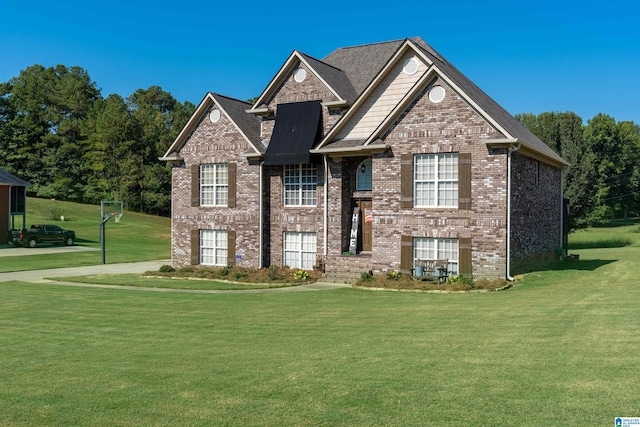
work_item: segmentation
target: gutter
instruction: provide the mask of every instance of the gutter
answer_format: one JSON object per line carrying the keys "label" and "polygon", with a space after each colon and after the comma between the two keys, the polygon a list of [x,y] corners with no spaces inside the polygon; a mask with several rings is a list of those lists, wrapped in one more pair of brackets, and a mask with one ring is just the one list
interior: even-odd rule
{"label": "gutter", "polygon": [[511,282],[515,280],[510,274],[511,254],[510,255],[511,247],[511,186],[512,182],[511,169],[511,163],[512,153],[517,151],[522,147],[520,142],[509,144],[507,158],[508,166],[507,189],[507,229],[506,252],[506,279]]}

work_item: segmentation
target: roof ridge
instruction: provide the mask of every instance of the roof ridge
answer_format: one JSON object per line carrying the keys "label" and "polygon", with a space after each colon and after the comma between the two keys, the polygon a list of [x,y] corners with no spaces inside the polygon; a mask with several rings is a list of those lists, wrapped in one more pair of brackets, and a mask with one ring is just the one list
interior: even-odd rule
{"label": "roof ridge", "polygon": [[405,38],[399,38],[401,39],[397,39],[379,42],[370,43],[366,43],[358,45],[347,46],[338,48],[333,51],[358,48],[370,46],[381,45],[400,42],[403,42],[409,39]]}
{"label": "roof ridge", "polygon": [[250,102],[241,100],[236,98],[225,95],[215,92],[210,92],[212,96],[217,97],[219,97],[234,101],[240,102],[245,104],[252,105]]}
{"label": "roof ridge", "polygon": [[343,70],[328,63],[323,61],[324,60],[319,59],[300,51],[296,51],[300,54],[306,57],[321,63],[324,65],[334,69],[338,71],[344,72]]}

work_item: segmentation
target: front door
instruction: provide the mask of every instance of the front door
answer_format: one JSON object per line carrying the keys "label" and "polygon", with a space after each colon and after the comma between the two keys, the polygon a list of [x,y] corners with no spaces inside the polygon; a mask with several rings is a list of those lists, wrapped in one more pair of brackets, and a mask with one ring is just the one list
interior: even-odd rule
{"label": "front door", "polygon": [[372,205],[372,200],[357,200],[357,205],[360,209],[360,217],[361,215],[359,235],[361,236],[361,238],[358,246],[361,251],[370,252],[372,249],[372,224],[373,220]]}

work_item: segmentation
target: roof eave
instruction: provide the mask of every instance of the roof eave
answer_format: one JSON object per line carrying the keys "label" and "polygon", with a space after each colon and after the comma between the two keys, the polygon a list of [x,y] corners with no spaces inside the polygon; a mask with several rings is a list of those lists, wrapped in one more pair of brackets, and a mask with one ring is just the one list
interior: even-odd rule
{"label": "roof eave", "polygon": [[352,157],[385,152],[390,147],[384,143],[377,143],[364,146],[350,147],[340,147],[336,148],[326,147],[309,150],[311,154],[315,154],[326,155],[330,157]]}
{"label": "roof eave", "polygon": [[532,148],[525,142],[517,138],[498,138],[496,139],[488,139],[484,140],[485,144],[493,148],[507,148],[514,145],[521,144],[521,146],[518,151],[527,156],[543,162],[556,167],[562,168],[570,165],[559,156],[550,156]]}

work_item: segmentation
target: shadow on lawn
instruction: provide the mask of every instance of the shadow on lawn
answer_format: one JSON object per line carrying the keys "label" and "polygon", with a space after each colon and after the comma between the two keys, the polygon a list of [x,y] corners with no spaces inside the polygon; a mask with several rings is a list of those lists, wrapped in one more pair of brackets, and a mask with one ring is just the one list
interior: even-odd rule
{"label": "shadow on lawn", "polygon": [[569,250],[589,249],[596,248],[617,248],[624,247],[632,245],[633,241],[631,239],[619,237],[613,238],[602,238],[600,239],[569,243]]}
{"label": "shadow on lawn", "polygon": [[562,261],[558,260],[544,264],[536,264],[523,266],[515,271],[515,274],[525,274],[538,271],[567,271],[571,270],[582,271],[593,271],[601,267],[617,261],[618,260],[611,260],[591,259],[589,260],[578,260],[570,261],[566,260]]}

